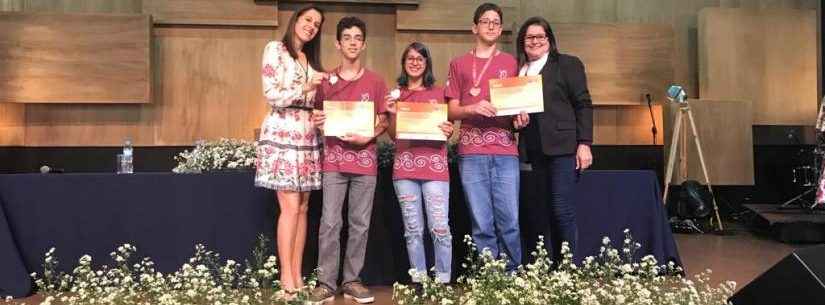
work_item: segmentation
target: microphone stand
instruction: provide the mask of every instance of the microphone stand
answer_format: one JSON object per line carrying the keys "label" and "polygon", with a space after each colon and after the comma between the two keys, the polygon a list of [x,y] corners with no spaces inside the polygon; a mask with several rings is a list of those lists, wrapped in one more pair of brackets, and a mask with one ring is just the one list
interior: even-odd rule
{"label": "microphone stand", "polygon": [[645,95],[647,102],[651,119],[652,126],[651,130],[653,139],[653,145],[657,144],[656,140],[658,131],[657,129],[653,111],[652,108],[652,99],[650,93],[646,94]]}

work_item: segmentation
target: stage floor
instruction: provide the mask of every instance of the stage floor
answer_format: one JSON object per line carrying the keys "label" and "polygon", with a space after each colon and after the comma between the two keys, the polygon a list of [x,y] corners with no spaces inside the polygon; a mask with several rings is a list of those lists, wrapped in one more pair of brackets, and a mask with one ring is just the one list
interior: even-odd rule
{"label": "stage floor", "polygon": [[[683,263],[689,276],[691,276],[707,269],[713,269],[711,278],[714,283],[732,280],[737,282],[737,288],[741,288],[797,248],[804,247],[812,245],[791,245],[782,243],[772,239],[768,236],[756,235],[746,229],[744,225],[733,223],[726,223],[733,235],[723,236],[708,234],[703,235],[675,234],[676,239]],[[376,297],[375,305],[387,305],[392,304],[392,288],[388,286],[372,287]],[[39,295],[28,298],[16,300],[13,304],[39,304],[42,299]],[[333,304],[357,304],[339,296]]]}
{"label": "stage floor", "polygon": [[737,282],[737,289],[743,287],[797,248],[807,247],[813,245],[799,245],[782,243],[763,234],[756,234],[751,231],[743,224],[726,222],[726,228],[732,235],[696,234],[674,234],[682,260],[688,275],[692,276],[708,269],[712,270],[711,280],[715,283],[731,280]]}

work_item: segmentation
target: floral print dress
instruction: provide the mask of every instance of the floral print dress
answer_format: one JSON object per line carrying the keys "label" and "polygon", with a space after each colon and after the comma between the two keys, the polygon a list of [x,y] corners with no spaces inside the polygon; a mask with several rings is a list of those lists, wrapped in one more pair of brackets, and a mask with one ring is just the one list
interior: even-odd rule
{"label": "floral print dress", "polygon": [[255,185],[275,190],[298,191],[308,191],[321,189],[321,152],[322,142],[310,119],[315,91],[303,93],[304,84],[316,73],[309,65],[305,68],[295,59],[291,57],[283,43],[279,41],[273,41],[266,46],[263,54],[262,73],[263,91],[271,110],[262,123],[257,150]]}

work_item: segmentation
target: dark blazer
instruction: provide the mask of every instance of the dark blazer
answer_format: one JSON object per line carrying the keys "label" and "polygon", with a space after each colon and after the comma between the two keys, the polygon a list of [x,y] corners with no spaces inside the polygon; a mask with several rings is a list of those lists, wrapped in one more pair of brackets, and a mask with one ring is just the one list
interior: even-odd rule
{"label": "dark blazer", "polygon": [[561,54],[556,58],[549,57],[541,72],[543,85],[544,105],[544,112],[530,114],[530,124],[521,130],[520,141],[520,147],[524,157],[533,160],[541,155],[552,156],[575,154],[579,143],[591,145],[593,138],[593,124],[592,103],[587,84],[584,66],[580,59],[574,56]]}

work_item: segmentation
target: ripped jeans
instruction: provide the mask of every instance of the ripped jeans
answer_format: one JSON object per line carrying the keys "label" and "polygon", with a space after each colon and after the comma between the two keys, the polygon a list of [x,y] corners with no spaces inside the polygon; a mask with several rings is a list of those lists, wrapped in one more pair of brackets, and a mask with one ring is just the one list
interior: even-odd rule
{"label": "ripped jeans", "polygon": [[[452,246],[452,237],[448,221],[449,207],[449,182],[445,181],[413,180],[394,180],[394,185],[401,208],[404,224],[406,242],[411,268],[420,273],[427,274],[426,254],[423,242],[424,212],[421,205],[425,206],[428,228],[434,244],[434,249],[436,280],[443,283],[449,283],[451,278]],[[412,282],[421,282],[418,277],[412,275]],[[424,201],[422,205],[422,193]]]}

